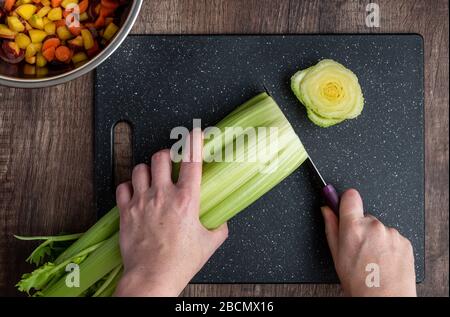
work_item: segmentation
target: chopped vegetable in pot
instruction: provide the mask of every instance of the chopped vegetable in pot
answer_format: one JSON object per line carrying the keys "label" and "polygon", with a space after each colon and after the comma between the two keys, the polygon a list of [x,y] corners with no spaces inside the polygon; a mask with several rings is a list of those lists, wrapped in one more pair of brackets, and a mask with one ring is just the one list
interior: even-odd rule
{"label": "chopped vegetable in pot", "polygon": [[129,0],[0,0],[0,58],[7,63],[14,64],[23,63],[23,71],[25,75],[36,76],[46,75],[47,71],[40,69],[38,73],[34,67],[41,68],[52,67],[56,68],[77,67],[97,55],[112,40],[119,29],[121,14]]}

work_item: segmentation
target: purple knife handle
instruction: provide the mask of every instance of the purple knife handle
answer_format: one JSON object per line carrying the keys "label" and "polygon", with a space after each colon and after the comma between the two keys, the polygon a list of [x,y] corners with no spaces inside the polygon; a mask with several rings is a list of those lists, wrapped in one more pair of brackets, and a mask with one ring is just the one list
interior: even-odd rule
{"label": "purple knife handle", "polygon": [[322,189],[322,194],[327,206],[331,208],[337,216],[338,214],[339,216],[339,209],[340,199],[338,194],[336,190],[333,185],[329,184]]}

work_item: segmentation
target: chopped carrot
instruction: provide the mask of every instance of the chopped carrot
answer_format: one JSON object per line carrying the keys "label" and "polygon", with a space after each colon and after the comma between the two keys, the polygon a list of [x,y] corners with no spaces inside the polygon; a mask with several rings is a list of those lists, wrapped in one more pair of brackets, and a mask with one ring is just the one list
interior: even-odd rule
{"label": "chopped carrot", "polygon": [[62,2],[62,0],[51,0],[51,4],[53,8],[55,8],[60,6]]}
{"label": "chopped carrot", "polygon": [[89,0],[83,0],[79,3],[78,7],[79,5],[79,12],[80,14],[86,12],[89,6]]}
{"label": "chopped carrot", "polygon": [[77,26],[69,26],[69,31],[70,31],[72,35],[76,36],[80,35],[82,28],[81,26],[75,27]]}
{"label": "chopped carrot", "polygon": [[65,9],[63,12],[63,17],[66,18],[67,18],[67,16],[73,12],[73,9]]}
{"label": "chopped carrot", "polygon": [[119,1],[117,0],[101,0],[101,3],[102,7],[109,8],[114,10],[117,9],[119,5]]}
{"label": "chopped carrot", "polygon": [[54,48],[58,47],[61,43],[60,39],[56,37],[52,37],[54,38],[50,38],[45,41],[42,46],[42,51],[44,51],[51,47],[55,47]]}
{"label": "chopped carrot", "polygon": [[53,61],[55,57],[55,53],[56,49],[55,47],[50,47],[45,50],[42,51],[42,54],[47,61],[49,62]]}
{"label": "chopped carrot", "polygon": [[56,24],[56,28],[63,26],[66,26],[66,21],[65,19],[61,19],[53,22]]}
{"label": "chopped carrot", "polygon": [[63,45],[56,48],[55,55],[56,59],[62,62],[67,62],[71,60],[73,54],[71,50],[66,46]]}
{"label": "chopped carrot", "polygon": [[[40,31],[42,34],[42,38],[40,42],[39,54],[41,58],[40,65],[49,62],[71,63],[74,54],[81,53],[88,58],[92,58],[100,52],[104,47],[108,45],[109,33],[105,33],[105,27],[110,27],[118,17],[118,9],[129,3],[129,0],[9,0],[0,0],[0,10],[5,10],[5,15],[14,17],[18,15],[15,9],[24,4],[26,4],[35,11],[39,11],[39,16],[44,22],[40,24],[32,21],[22,21],[26,28],[21,32],[33,34]],[[36,63],[32,59],[24,60],[30,64]],[[76,13],[80,13],[80,19],[77,19]],[[33,44],[39,45],[35,40]],[[72,4],[78,5],[73,8]],[[44,28],[44,24],[49,26]]]}
{"label": "chopped carrot", "polygon": [[114,14],[115,10],[114,8],[104,7],[102,6],[100,9],[99,15],[102,16],[106,17],[110,16]]}
{"label": "chopped carrot", "polygon": [[101,15],[100,14],[94,24],[95,28],[100,28],[104,26],[106,22],[105,21],[105,16]]}
{"label": "chopped carrot", "polygon": [[4,9],[7,11],[12,11],[13,8],[16,1],[17,0],[5,0],[4,5]]}

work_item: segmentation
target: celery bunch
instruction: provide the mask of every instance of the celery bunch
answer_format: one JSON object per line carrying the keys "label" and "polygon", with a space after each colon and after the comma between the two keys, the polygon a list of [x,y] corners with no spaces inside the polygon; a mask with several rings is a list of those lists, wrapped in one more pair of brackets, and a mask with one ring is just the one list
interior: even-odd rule
{"label": "celery bunch", "polygon": [[[300,140],[284,115],[273,99],[265,93],[261,93],[236,109],[218,124],[214,137],[205,139],[204,150],[204,161],[201,190],[200,219],[203,225],[208,228],[216,228],[244,209],[275,186],[300,166],[307,159],[307,154]],[[17,238],[27,240],[45,240],[32,254],[27,260],[39,266],[33,273],[24,274],[17,286],[20,291],[37,296],[111,296],[120,277],[122,266],[119,245],[119,212],[116,206],[83,234],[53,237]],[[67,273],[64,269],[69,262],[79,264],[80,276],[80,287],[67,287],[66,282]],[[255,153],[254,149],[264,143],[272,149],[263,159],[251,160]],[[268,133],[262,135],[257,128],[275,128],[277,132],[276,144]],[[221,159],[227,156],[226,145],[231,145],[235,151],[231,160],[217,160],[218,152]],[[226,132],[229,127],[241,127],[240,132],[232,134]],[[41,265],[45,256],[52,261]],[[253,137],[253,141],[249,130],[258,131]],[[74,241],[68,247],[60,244]]]}

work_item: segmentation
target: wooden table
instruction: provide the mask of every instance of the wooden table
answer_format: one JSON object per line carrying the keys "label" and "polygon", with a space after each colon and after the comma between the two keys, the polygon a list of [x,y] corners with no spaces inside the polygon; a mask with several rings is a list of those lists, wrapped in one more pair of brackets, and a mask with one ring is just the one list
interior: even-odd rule
{"label": "wooden table", "polygon": [[[396,32],[419,33],[425,38],[425,68],[426,204],[426,280],[417,288],[420,296],[449,296],[449,229],[448,225],[449,195],[448,125],[449,115],[449,68],[448,41],[449,33],[448,4],[447,0],[421,1],[397,0],[379,0],[381,23],[379,28],[367,28],[365,22],[367,1],[273,0],[146,0],[132,33],[192,34],[197,33],[369,33],[373,32],[388,33]],[[69,83],[48,89],[28,90],[0,87],[0,295],[17,296],[14,286],[21,273],[29,271],[30,266],[23,262],[31,249],[31,244],[15,240],[11,235],[57,234],[61,232],[82,232],[95,221],[93,177],[93,77],[92,73]],[[196,296],[334,296],[341,295],[339,285],[189,285],[183,295]],[[130,168],[125,161],[129,157],[126,145],[129,139],[126,128],[119,128],[117,132],[117,154],[121,180],[127,177]]]}

